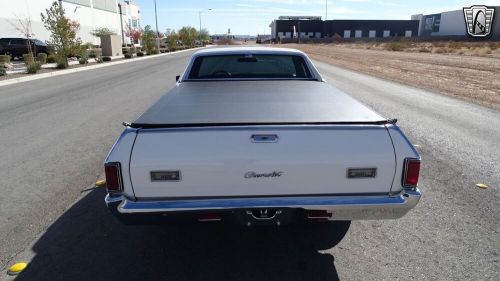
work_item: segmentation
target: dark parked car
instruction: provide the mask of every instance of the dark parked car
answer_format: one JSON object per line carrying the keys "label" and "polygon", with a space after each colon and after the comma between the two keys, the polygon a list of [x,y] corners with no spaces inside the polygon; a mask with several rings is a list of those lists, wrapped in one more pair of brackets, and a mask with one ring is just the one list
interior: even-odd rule
{"label": "dark parked car", "polygon": [[[13,58],[15,57],[22,58],[22,55],[28,53],[28,39],[22,38],[0,38],[0,54],[9,55]],[[36,39],[29,39],[31,46],[35,56],[40,53],[44,53],[48,54],[48,47],[45,43],[40,40]]]}

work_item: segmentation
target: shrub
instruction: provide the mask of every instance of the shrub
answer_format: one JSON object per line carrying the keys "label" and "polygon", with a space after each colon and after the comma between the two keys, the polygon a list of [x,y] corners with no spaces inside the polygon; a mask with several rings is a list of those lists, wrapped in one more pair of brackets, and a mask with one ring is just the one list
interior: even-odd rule
{"label": "shrub", "polygon": [[6,63],[10,63],[10,55],[0,55],[0,64],[4,65],[2,64]]}
{"label": "shrub", "polygon": [[47,54],[43,53],[39,53],[37,56],[37,60],[40,64],[44,64],[47,63]]}
{"label": "shrub", "polygon": [[133,46],[129,49],[129,53],[134,54],[137,52],[137,48]]}
{"label": "shrub", "polygon": [[7,75],[6,70],[4,68],[0,67],[0,76],[4,76]]}
{"label": "shrub", "polygon": [[123,49],[122,47],[122,52],[124,55],[129,53],[130,51],[130,49],[125,47]]}
{"label": "shrub", "polygon": [[402,51],[407,48],[408,48],[408,42],[390,42],[385,46],[386,50],[395,51]]}
{"label": "shrub", "polygon": [[446,53],[446,49],[441,47],[437,47],[439,48],[433,48],[432,53],[443,54],[441,53]]}
{"label": "shrub", "polygon": [[489,42],[488,44],[490,49],[492,50],[496,50],[496,49],[500,48],[500,43],[498,42]]}
{"label": "shrub", "polygon": [[91,58],[95,58],[97,57],[97,53],[96,50],[93,49],[89,51],[89,57]]}
{"label": "shrub", "polygon": [[418,52],[426,53],[431,52],[431,50],[425,47],[422,47],[418,49]]}
{"label": "shrub", "polygon": [[128,53],[127,53],[123,56],[127,59],[133,58],[132,57],[132,55]]}
{"label": "shrub", "polygon": [[41,68],[41,64],[38,62],[33,62],[27,65],[27,73],[30,74],[34,74],[38,72]]}
{"label": "shrub", "polygon": [[32,55],[30,54],[23,54],[23,60],[26,65],[30,64],[34,62],[34,59]]}
{"label": "shrub", "polygon": [[95,56],[95,61],[98,63],[102,63],[103,61],[102,57],[101,56],[97,56],[96,58]]}
{"label": "shrub", "polygon": [[82,64],[87,64],[88,63],[88,59],[84,57],[82,57],[78,60],[80,65],[81,64],[84,65]]}
{"label": "shrub", "polygon": [[148,51],[148,55],[151,55],[158,54],[161,52],[157,49],[152,49],[149,53]]}
{"label": "shrub", "polygon": [[453,41],[448,44],[448,48],[453,49],[462,49],[460,48],[465,47],[465,43],[463,42],[462,42]]}
{"label": "shrub", "polygon": [[161,48],[160,51],[160,53],[166,53],[167,51],[167,49],[165,48]]}
{"label": "shrub", "polygon": [[144,56],[144,53],[143,52],[139,52],[138,51],[137,56],[140,57]]}
{"label": "shrub", "polygon": [[111,61],[111,57],[107,56],[103,56],[105,57],[102,57],[102,61],[107,62]]}
{"label": "shrub", "polygon": [[57,56],[53,54],[52,54],[48,56],[47,59],[47,63],[56,63],[57,61]]}
{"label": "shrub", "polygon": [[67,60],[64,56],[58,55],[56,57],[56,68],[59,69],[65,69],[69,66]]}

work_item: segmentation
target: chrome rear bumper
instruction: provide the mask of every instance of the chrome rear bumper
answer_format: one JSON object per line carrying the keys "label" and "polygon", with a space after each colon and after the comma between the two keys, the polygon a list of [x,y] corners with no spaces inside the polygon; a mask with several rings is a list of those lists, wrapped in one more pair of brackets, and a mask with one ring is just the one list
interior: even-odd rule
{"label": "chrome rear bumper", "polygon": [[155,214],[181,212],[200,212],[218,210],[261,209],[272,209],[295,208],[310,210],[325,210],[332,214],[331,220],[359,220],[382,219],[396,219],[402,217],[417,204],[421,196],[421,192],[417,189],[412,191],[406,190],[399,194],[393,195],[355,196],[319,196],[309,197],[305,196],[291,197],[234,198],[214,199],[166,200],[164,201],[133,201],[128,199],[123,196],[112,196],[108,194],[105,199],[106,204],[112,209],[113,213],[125,216],[133,214]]}

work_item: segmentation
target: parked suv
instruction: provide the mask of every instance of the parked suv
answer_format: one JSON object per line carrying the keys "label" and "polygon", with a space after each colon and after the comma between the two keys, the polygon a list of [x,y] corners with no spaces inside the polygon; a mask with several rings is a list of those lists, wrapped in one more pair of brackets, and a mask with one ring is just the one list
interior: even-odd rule
{"label": "parked suv", "polygon": [[[9,55],[13,58],[15,57],[22,58],[22,55],[28,53],[28,39],[22,38],[0,38],[0,54]],[[29,39],[33,52],[35,56],[40,53],[44,53],[48,54],[48,47],[45,43],[40,40],[36,39]]]}

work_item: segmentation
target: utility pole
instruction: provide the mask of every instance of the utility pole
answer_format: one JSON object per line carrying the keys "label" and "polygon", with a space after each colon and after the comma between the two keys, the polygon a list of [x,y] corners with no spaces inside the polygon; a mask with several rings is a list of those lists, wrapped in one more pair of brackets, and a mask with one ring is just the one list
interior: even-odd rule
{"label": "utility pole", "polygon": [[157,9],[156,0],[154,0],[155,12],[156,29],[157,35],[157,40],[156,38],[157,44],[157,48],[159,52],[160,46],[160,39],[158,26]]}
{"label": "utility pole", "polygon": [[[206,10],[200,10],[199,13],[199,37],[200,45],[204,45],[202,43],[201,33],[202,29],[202,23],[201,14]],[[210,11],[213,9],[208,9],[205,11]]]}
{"label": "utility pole", "polygon": [[122,10],[122,4],[120,3],[118,3],[119,10],[120,16],[121,31],[122,39],[122,46],[125,46],[124,33],[123,27]]}
{"label": "utility pole", "polygon": [[327,20],[328,12],[328,0],[325,0],[325,22]]}

